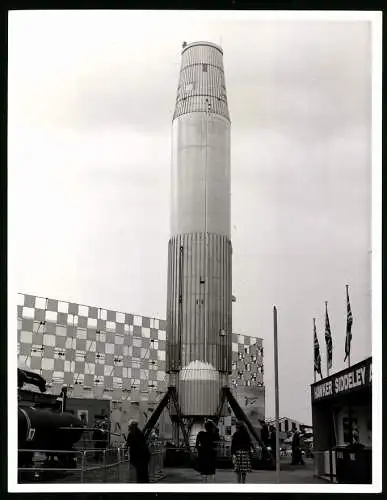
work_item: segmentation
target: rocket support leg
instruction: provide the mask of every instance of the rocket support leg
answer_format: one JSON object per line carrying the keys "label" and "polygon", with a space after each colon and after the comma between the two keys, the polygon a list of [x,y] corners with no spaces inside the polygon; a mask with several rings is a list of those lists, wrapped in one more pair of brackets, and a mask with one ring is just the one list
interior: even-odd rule
{"label": "rocket support leg", "polygon": [[149,437],[151,432],[158,420],[163,410],[167,405],[170,399],[171,400],[175,408],[176,415],[175,416],[176,419],[173,423],[174,434],[177,434],[173,437],[177,439],[177,444],[179,440],[178,435],[179,427],[183,433],[184,443],[188,450],[190,450],[188,433],[185,427],[181,412],[179,407],[177,394],[175,386],[170,386],[146,424],[143,431],[146,439]]}
{"label": "rocket support leg", "polygon": [[172,442],[178,447],[179,447],[180,441],[180,429],[179,422],[176,420],[172,420]]}
{"label": "rocket support leg", "polygon": [[263,448],[267,456],[271,457],[271,461],[275,466],[275,462],[271,453],[269,452],[249,420],[247,416],[240,406],[228,387],[224,387],[223,392],[231,407],[234,413],[237,418],[245,423],[249,431],[255,439],[259,445]]}
{"label": "rocket support leg", "polygon": [[221,397],[217,412],[215,419],[215,422],[217,425],[221,416],[223,407],[226,400],[226,394],[224,390],[222,389],[221,393]]}
{"label": "rocket support leg", "polygon": [[146,439],[148,438],[153,428],[157,422],[163,410],[166,406],[167,405],[170,398],[170,390],[169,388],[166,394],[165,394],[147,422],[143,430],[144,435]]}
{"label": "rocket support leg", "polygon": [[189,440],[188,434],[186,429],[184,423],[178,402],[177,392],[175,387],[170,387],[169,389],[171,396],[171,398],[175,407],[177,420],[183,435],[185,446],[187,447],[188,451],[190,451]]}

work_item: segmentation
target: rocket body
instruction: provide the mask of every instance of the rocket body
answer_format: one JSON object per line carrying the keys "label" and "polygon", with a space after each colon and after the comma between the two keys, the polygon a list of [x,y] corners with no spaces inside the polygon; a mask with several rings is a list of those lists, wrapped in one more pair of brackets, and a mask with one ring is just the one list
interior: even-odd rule
{"label": "rocket body", "polygon": [[221,387],[227,384],[228,376],[231,372],[232,338],[232,291],[231,287],[232,251],[230,236],[230,216],[231,206],[230,181],[230,123],[223,66],[223,52],[217,45],[207,42],[198,42],[187,45],[183,50],[176,103],[172,126],[171,229],[168,252],[167,329],[167,369],[171,384],[176,386],[183,416],[214,416],[217,410]]}

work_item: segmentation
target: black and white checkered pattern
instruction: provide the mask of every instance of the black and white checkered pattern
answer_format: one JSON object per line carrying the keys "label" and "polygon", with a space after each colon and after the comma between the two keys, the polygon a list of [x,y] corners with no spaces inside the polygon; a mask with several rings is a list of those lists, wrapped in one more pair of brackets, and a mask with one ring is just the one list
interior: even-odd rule
{"label": "black and white checkered pattern", "polygon": [[251,471],[251,463],[249,451],[245,450],[238,450],[233,456],[233,460],[234,470],[239,473],[246,473]]}
{"label": "black and white checkered pattern", "polygon": [[[18,354],[19,364],[40,373],[47,381],[49,392],[58,393],[64,383],[72,389],[72,395],[80,397],[104,397],[116,400],[129,399],[133,401],[157,398],[167,387],[165,368],[166,340],[166,320],[153,318],[24,294],[18,294],[17,318],[18,324]],[[263,356],[252,357],[262,346],[262,340],[243,335],[233,335],[233,357],[235,368],[232,378],[240,384],[242,380],[250,380],[255,384],[263,383],[263,375],[251,378],[259,364],[263,366]],[[238,370],[247,374],[241,379],[237,374]]]}

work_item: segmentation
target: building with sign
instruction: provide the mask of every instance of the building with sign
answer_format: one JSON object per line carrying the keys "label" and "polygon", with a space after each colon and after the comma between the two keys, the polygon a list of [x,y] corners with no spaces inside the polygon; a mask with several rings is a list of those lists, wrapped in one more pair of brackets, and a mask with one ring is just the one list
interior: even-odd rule
{"label": "building with sign", "polygon": [[[334,478],[341,482],[338,476],[342,461],[348,456],[348,467],[355,467],[355,463],[362,462],[359,468],[364,474],[369,467],[369,478],[371,474],[372,426],[372,358],[370,357],[359,363],[315,383],[311,385],[312,413],[314,444],[315,471],[316,475]],[[360,479],[358,474],[353,474],[353,482]],[[368,482],[364,475],[364,482]]]}
{"label": "building with sign", "polygon": [[[311,426],[289,417],[279,417],[279,432],[285,434],[286,436],[295,432],[296,431],[304,432],[305,429],[310,429]],[[275,426],[276,422],[275,417],[270,417],[265,420],[270,427],[271,425]]]}
{"label": "building with sign", "polygon": [[[293,436],[296,431],[299,431],[303,437],[303,441],[305,449],[309,449],[313,441],[312,426],[291,418],[289,417],[280,417],[278,422],[279,436],[280,447],[285,451],[286,450],[290,451],[292,443]],[[266,424],[270,427],[276,425],[276,421],[275,417],[270,417],[265,420]]]}

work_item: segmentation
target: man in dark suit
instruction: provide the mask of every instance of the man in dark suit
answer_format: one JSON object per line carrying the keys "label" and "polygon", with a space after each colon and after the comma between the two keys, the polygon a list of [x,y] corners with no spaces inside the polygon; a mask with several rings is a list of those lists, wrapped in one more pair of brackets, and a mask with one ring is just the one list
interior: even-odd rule
{"label": "man in dark suit", "polygon": [[148,465],[151,457],[149,449],[144,435],[140,429],[139,429],[137,421],[130,421],[128,430],[129,431],[126,443],[129,450],[131,464],[136,470],[136,479],[138,483],[149,483],[149,478]]}

